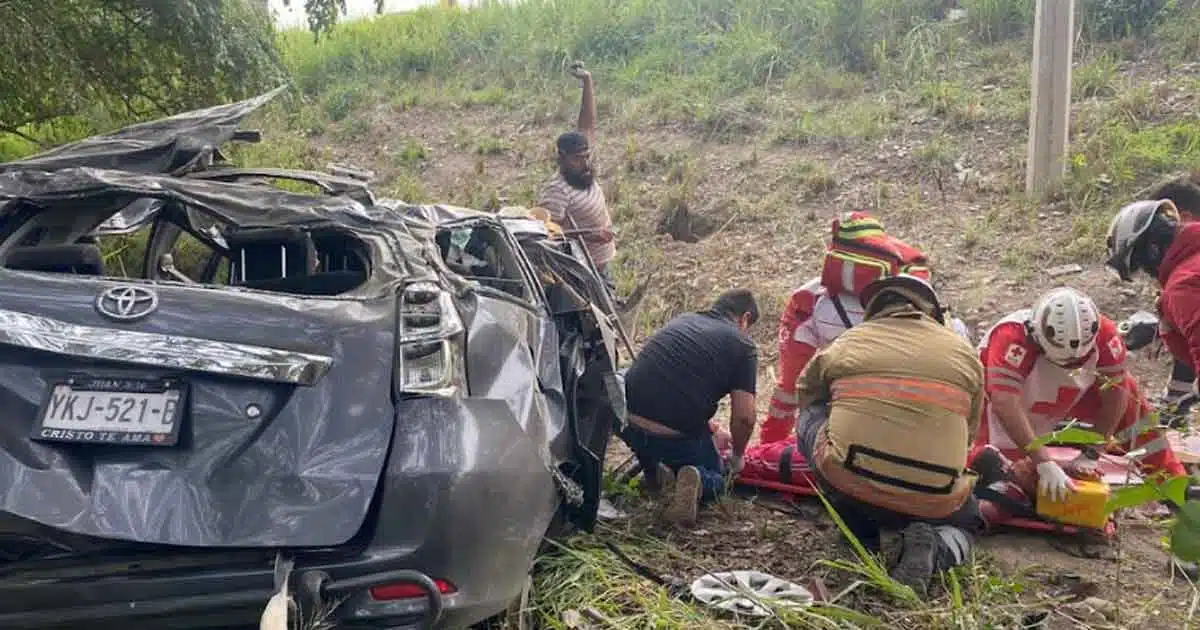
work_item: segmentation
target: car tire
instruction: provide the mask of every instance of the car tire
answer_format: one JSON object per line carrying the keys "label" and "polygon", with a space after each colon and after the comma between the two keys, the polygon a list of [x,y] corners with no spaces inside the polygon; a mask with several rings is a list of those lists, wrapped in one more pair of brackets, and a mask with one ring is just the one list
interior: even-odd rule
{"label": "car tire", "polygon": [[533,590],[533,581],[532,574],[528,574],[520,593],[509,605],[505,611],[485,620],[473,628],[473,630],[534,630],[535,615],[530,603]]}

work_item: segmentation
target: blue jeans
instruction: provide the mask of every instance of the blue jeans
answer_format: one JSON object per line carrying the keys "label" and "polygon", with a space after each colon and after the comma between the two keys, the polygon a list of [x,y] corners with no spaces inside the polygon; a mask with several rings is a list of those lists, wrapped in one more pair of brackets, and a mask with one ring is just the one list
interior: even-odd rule
{"label": "blue jeans", "polygon": [[657,465],[660,461],[675,472],[685,466],[694,466],[699,470],[703,489],[702,500],[707,501],[724,492],[726,485],[723,475],[723,466],[711,436],[697,437],[666,437],[652,434],[630,423],[619,436],[633,451],[647,478],[657,474]]}

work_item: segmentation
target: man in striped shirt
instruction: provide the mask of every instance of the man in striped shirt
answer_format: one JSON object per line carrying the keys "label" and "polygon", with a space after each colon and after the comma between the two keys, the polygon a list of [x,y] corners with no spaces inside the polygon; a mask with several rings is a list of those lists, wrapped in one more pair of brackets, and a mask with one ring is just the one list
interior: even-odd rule
{"label": "man in striped shirt", "polygon": [[592,77],[579,61],[571,66],[571,73],[582,82],[582,102],[576,130],[562,134],[557,140],[558,158],[558,173],[542,188],[536,205],[545,209],[553,220],[569,233],[577,234],[582,238],[595,265],[611,291],[616,291],[611,265],[615,254],[615,242],[611,219],[603,191],[595,178],[589,153],[595,140],[596,107]]}

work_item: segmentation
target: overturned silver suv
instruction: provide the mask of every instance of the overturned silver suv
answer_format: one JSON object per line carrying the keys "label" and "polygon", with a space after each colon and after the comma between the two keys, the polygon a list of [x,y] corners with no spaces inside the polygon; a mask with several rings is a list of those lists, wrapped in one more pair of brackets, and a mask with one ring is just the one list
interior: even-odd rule
{"label": "overturned silver suv", "polygon": [[338,628],[466,627],[495,623],[527,590],[534,557],[546,536],[595,524],[606,444],[622,420],[623,401],[614,376],[619,328],[610,299],[580,243],[552,235],[543,222],[451,207],[377,200],[360,178],[320,173],[232,167],[219,149],[228,142],[257,139],[238,125],[278,91],[260,97],[122,129],[0,167],[0,628],[224,628],[254,625],[284,576],[303,616],[320,616]]}

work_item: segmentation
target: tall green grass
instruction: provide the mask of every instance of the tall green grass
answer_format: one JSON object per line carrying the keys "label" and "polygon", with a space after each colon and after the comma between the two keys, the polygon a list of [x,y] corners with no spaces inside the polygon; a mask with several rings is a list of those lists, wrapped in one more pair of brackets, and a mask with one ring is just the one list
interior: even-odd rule
{"label": "tall green grass", "polygon": [[720,87],[720,93],[728,94],[769,83],[815,65],[839,66],[858,71],[878,70],[881,51],[892,51],[917,26],[941,18],[943,0],[814,0],[779,2],[724,0],[593,0],[577,2],[527,0],[516,4],[493,5],[467,11],[432,8],[344,24],[329,39],[316,43],[303,31],[282,34],[283,53],[301,88],[308,94],[326,93],[334,84],[355,83],[367,76],[379,84],[401,84],[436,76],[439,81],[478,80],[528,88],[561,83],[562,69],[576,57],[604,70],[605,89],[636,93],[699,79]]}
{"label": "tall green grass", "polygon": [[[635,97],[638,104],[653,105],[657,119],[678,119],[677,113],[711,128],[726,129],[729,112],[719,105],[735,97],[793,92],[798,85],[810,92],[834,91],[848,97],[863,84],[840,76],[879,78],[884,85],[904,89],[923,81],[935,81],[961,61],[959,52],[1006,40],[1028,38],[1036,0],[585,0],[525,0],[463,10],[434,7],[343,23],[328,37],[316,42],[306,30],[279,33],[279,50],[297,88],[316,105],[303,108],[305,117],[319,111],[320,120],[290,121],[318,131],[326,124],[345,121],[375,99],[384,98],[401,107],[435,103],[525,104],[540,96],[543,103],[563,103],[574,86],[562,78],[568,62],[580,58],[596,71],[605,97]],[[1191,0],[1079,0],[1078,21],[1084,43],[1130,35],[1167,45],[1184,58],[1200,50],[1200,20]],[[0,136],[0,160],[16,157],[38,148],[13,136]],[[72,139],[38,129],[29,134],[52,144]],[[965,20],[946,21],[951,8],[965,9]],[[438,99],[436,92],[450,91],[450,98]]]}
{"label": "tall green grass", "polygon": [[[465,10],[449,10],[437,7],[342,24],[329,39],[316,42],[304,31],[284,32],[281,37],[282,52],[300,87],[308,94],[361,89],[364,81],[393,88],[433,77],[439,82],[479,82],[531,89],[561,84],[562,70],[576,57],[604,70],[605,90],[639,93],[667,86],[678,87],[699,80],[717,87],[719,95],[734,94],[821,65],[861,72],[877,72],[920,47],[947,46],[954,42],[920,41],[922,27],[946,19],[948,9],[957,5],[966,10],[965,34],[979,44],[1026,36],[1034,23],[1035,0],[800,0],[769,2],[762,0],[525,0]],[[1086,37],[1095,40],[1141,35],[1161,23],[1174,23],[1192,12],[1183,0],[1080,0],[1077,20]]]}

